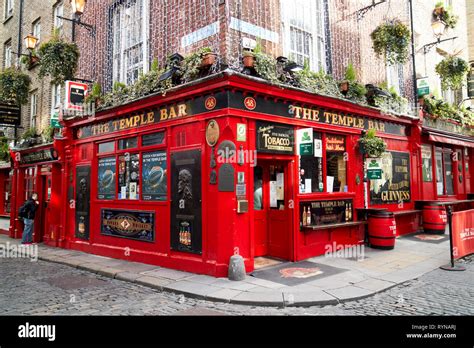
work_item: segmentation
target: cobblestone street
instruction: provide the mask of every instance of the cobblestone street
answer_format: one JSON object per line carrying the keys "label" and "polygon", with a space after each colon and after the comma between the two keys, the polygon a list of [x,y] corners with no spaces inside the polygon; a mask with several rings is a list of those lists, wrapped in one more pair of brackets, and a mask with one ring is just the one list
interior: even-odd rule
{"label": "cobblestone street", "polygon": [[460,262],[468,269],[464,272],[448,272],[441,270],[435,270],[415,280],[409,281],[382,293],[362,300],[321,307],[317,306],[305,308],[290,307],[284,308],[254,307],[198,300],[175,294],[159,291],[136,284],[108,278],[63,265],[41,261],[31,262],[27,259],[2,259],[0,270],[0,315],[207,315],[341,315],[474,315],[474,256],[467,260]]}

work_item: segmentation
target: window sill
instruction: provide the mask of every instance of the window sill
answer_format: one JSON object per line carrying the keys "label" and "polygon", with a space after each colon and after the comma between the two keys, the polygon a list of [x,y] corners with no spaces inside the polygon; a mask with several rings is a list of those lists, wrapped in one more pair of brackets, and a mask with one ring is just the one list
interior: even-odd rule
{"label": "window sill", "polygon": [[302,226],[301,229],[303,231],[311,231],[324,230],[338,228],[350,227],[364,225],[368,222],[362,221],[355,221],[353,222],[349,222],[333,224],[323,225]]}
{"label": "window sill", "polygon": [[6,17],[3,21],[4,26],[6,24],[8,24],[6,23],[10,21],[10,19],[12,19],[14,15],[12,13],[10,16]]}

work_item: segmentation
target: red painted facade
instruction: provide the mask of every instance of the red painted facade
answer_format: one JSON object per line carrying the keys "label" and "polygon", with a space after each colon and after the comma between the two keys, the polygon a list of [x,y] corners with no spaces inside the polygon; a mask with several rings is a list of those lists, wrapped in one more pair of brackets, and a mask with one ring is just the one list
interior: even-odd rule
{"label": "red painted facade", "polygon": [[[399,235],[415,232],[419,229],[421,213],[414,201],[445,199],[466,199],[471,189],[471,150],[465,150],[464,146],[444,144],[447,149],[462,152],[462,168],[455,167],[453,175],[463,174],[463,180],[453,184],[454,195],[444,197],[436,195],[436,178],[429,182],[423,181],[421,144],[437,147],[439,143],[431,142],[419,119],[386,115],[377,110],[337,99],[315,95],[302,91],[271,86],[259,80],[225,72],[190,85],[183,86],[162,96],[156,95],[85,118],[64,121],[63,138],[55,140],[53,145],[21,151],[14,165],[12,212],[10,235],[15,238],[21,237],[22,225],[15,217],[29,190],[39,191],[41,203],[40,217],[35,224],[35,241],[54,246],[215,276],[227,276],[229,257],[237,252],[245,258],[247,272],[253,271],[255,256],[271,256],[296,261],[324,254],[328,245],[356,245],[364,242],[365,224],[358,221],[357,209],[364,208],[364,160],[358,148],[362,121],[402,130],[397,136],[394,131],[378,133],[386,142],[394,157],[400,157],[399,172],[407,178],[410,189],[408,202],[385,204],[368,204],[372,208],[385,208],[396,213],[397,230]],[[311,128],[320,136],[324,150],[329,148],[330,139],[344,139],[344,162],[338,159],[336,172],[346,175],[340,179],[338,192],[328,192],[331,185],[326,179],[330,168],[327,150],[323,151],[321,192],[300,193],[300,158],[295,151],[288,154],[258,151],[257,136],[261,122],[289,129],[296,134],[297,129]],[[126,194],[136,199],[119,199],[123,193],[115,181],[116,192],[113,199],[99,199],[98,177],[100,158],[108,158],[117,163],[116,174],[120,175],[126,156],[139,160],[139,174],[144,172],[144,159],[151,153],[158,153],[165,158],[167,189],[160,200],[145,200],[141,175],[137,192]],[[175,160],[176,154],[194,152],[200,153],[199,187],[192,190],[200,193],[201,223],[199,243],[195,245],[198,220],[180,215],[172,216],[173,204],[177,204],[172,192],[183,193],[174,180],[185,171],[173,172],[172,165],[186,162]],[[104,225],[119,222],[129,225],[130,220],[106,220],[105,216],[109,210],[143,212],[153,217],[153,231],[147,241],[107,234]],[[303,226],[300,208],[309,202],[317,202],[312,208],[334,201],[347,202],[342,211],[345,220],[340,223],[320,225],[310,229]],[[231,159],[223,163],[217,151],[224,141],[232,142],[237,150],[242,149],[247,156],[257,155],[256,163],[249,157],[241,163]],[[57,159],[31,164],[20,162],[27,153],[50,148],[56,151]],[[219,138],[214,148],[206,140],[206,131],[210,120],[215,120],[219,128]],[[89,224],[78,220],[78,198],[88,196]],[[172,233],[179,233],[180,241],[189,237],[192,253],[173,245]],[[193,230],[186,236],[186,223],[171,232],[176,216],[193,222]],[[262,170],[261,209],[256,208],[257,174]],[[279,179],[282,184],[281,199],[272,203],[269,197]],[[162,141],[146,145],[143,135],[163,133]],[[81,186],[79,174],[84,172],[89,180],[89,191]],[[128,149],[121,140],[137,137],[137,143]],[[248,210],[238,211],[239,201],[248,202]],[[474,139],[465,138],[463,145],[474,147]],[[433,155],[432,178],[436,175],[436,159]],[[245,185],[245,192],[236,192],[238,185]],[[227,179],[232,190],[223,188]],[[301,108],[301,113],[295,113],[294,105]],[[153,122],[150,110],[156,110]],[[88,238],[80,233],[88,229]],[[217,181],[213,185],[214,169]]]}

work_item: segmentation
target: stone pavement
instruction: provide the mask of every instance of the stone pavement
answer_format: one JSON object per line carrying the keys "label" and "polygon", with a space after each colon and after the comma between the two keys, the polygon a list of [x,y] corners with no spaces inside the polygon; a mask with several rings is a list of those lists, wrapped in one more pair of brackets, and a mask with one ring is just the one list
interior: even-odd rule
{"label": "stone pavement", "polygon": [[[249,276],[243,281],[230,281],[225,278],[217,278],[173,270],[160,267],[88,254],[81,252],[38,245],[39,259],[71,266],[81,270],[90,271],[99,275],[142,285],[163,291],[171,292],[205,300],[260,306],[300,306],[329,305],[356,300],[371,296],[400,284],[419,277],[449,262],[449,240],[438,244],[419,242],[399,237],[395,250],[383,251],[365,248],[365,259],[358,261],[352,259],[320,256],[307,261],[343,268],[347,271],[293,286],[286,286],[282,284]],[[14,240],[0,234],[0,246],[19,244],[19,240]]]}

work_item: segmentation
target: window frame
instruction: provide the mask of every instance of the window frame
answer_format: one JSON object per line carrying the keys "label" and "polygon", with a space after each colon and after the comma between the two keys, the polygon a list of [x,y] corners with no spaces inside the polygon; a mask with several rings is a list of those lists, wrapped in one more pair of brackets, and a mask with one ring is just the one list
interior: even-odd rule
{"label": "window frame", "polygon": [[[453,155],[457,150],[452,148],[446,147],[441,147],[437,146],[434,151],[435,155],[436,177],[436,186],[438,182],[438,167],[437,154],[439,153],[441,154],[442,166],[443,189],[443,193],[439,195],[437,187],[435,191],[437,196],[445,198],[450,197],[455,197],[457,194],[457,185],[455,185],[456,181],[454,175],[455,164],[458,163],[453,160]],[[447,179],[446,170],[445,157],[448,153],[451,158],[452,188],[453,194],[448,194]],[[463,162],[463,158],[457,160]],[[463,151],[461,151],[461,155],[464,156]]]}
{"label": "window frame", "polygon": [[12,61],[13,56],[12,45],[12,40],[11,38],[5,42],[4,45],[4,56],[3,65],[5,69],[11,68],[13,66]]}
{"label": "window frame", "polygon": [[30,93],[30,127],[35,127],[37,126],[38,106],[38,90],[35,90]]}
{"label": "window frame", "polygon": [[[309,58],[309,66],[311,70],[318,71],[322,68],[326,72],[328,68],[326,46],[327,41],[326,32],[326,13],[327,9],[323,0],[316,0],[313,2],[307,2],[307,0],[298,0],[298,2],[283,1],[281,2],[282,24],[282,38],[284,55],[302,65],[306,62],[295,59],[295,55],[303,56],[303,60]],[[294,50],[292,44],[297,44],[292,38],[292,33],[296,32],[302,35],[302,51]],[[305,54],[305,33],[309,38],[308,50],[310,54]],[[298,18],[308,16],[308,22],[297,22]],[[303,10],[299,9],[298,3],[302,4]]]}
{"label": "window frame", "polygon": [[[126,10],[124,3],[120,3],[111,11],[111,26],[112,30],[108,33],[111,35],[111,47],[112,83],[119,82],[128,85],[133,84],[138,78],[141,73],[146,74],[149,70],[150,62],[149,51],[150,53],[149,44],[150,18],[149,14],[150,8],[150,4],[149,0],[134,0],[133,6],[141,6],[141,15],[140,34],[132,40],[130,38],[133,27],[123,25],[123,17]],[[138,62],[134,63],[129,63],[126,53],[133,53],[133,49],[141,48],[142,59]],[[133,74],[137,71],[137,76],[129,79],[129,74]],[[126,45],[126,40],[131,41],[135,41],[130,45]],[[120,30],[116,29],[116,25]]]}
{"label": "window frame", "polygon": [[5,20],[13,16],[14,12],[15,2],[14,0],[5,0],[4,9],[4,18]]}
{"label": "window frame", "polygon": [[63,19],[59,18],[58,16],[64,17],[64,5],[63,1],[59,1],[54,5],[53,12],[53,28],[58,30],[61,31],[64,26],[64,22]]}
{"label": "window frame", "polygon": [[[349,159],[348,143],[348,139],[349,135],[330,131],[322,130],[318,130],[313,128],[313,139],[316,139],[314,135],[318,132],[321,136],[322,148],[322,153],[321,162],[322,168],[323,190],[319,192],[304,193],[300,192],[299,185],[297,191],[299,197],[304,198],[308,198],[315,195],[318,196],[334,196],[338,195],[351,196],[355,195],[354,188],[349,183],[348,176],[349,164],[348,166],[349,161],[348,158],[345,162],[346,180],[347,191],[327,192],[327,172],[328,174],[327,161],[328,157],[326,147],[327,149],[327,136],[334,136],[344,138],[345,144],[345,151],[343,152]],[[298,156],[298,178],[301,168],[301,156]]]}
{"label": "window frame", "polygon": [[[117,202],[126,203],[137,202],[147,204],[168,203],[170,198],[169,185],[167,191],[165,200],[143,200],[143,154],[155,152],[162,152],[166,153],[166,158],[167,168],[169,168],[170,163],[169,150],[167,144],[167,131],[164,129],[155,129],[147,132],[123,135],[114,139],[110,139],[98,141],[94,144],[95,155],[95,165],[97,175],[98,173],[98,164],[101,159],[114,157],[116,165],[115,195],[115,199],[98,199],[98,193],[97,180],[95,180],[95,191],[94,200],[98,202]],[[128,154],[132,155],[139,154],[139,179],[140,191],[137,199],[120,199],[118,194],[120,189],[118,177],[119,175],[119,157]],[[162,132],[164,133],[163,143],[149,146],[142,146],[142,136]],[[135,137],[139,138],[138,139],[136,147],[122,150],[119,149],[119,141]],[[114,142],[114,150],[102,153],[99,153],[99,144],[113,142]],[[169,180],[169,175],[167,175],[167,180]]]}
{"label": "window frame", "polygon": [[39,17],[34,21],[32,23],[32,35],[36,37],[38,40],[37,44],[39,44],[41,40],[41,17]]}

